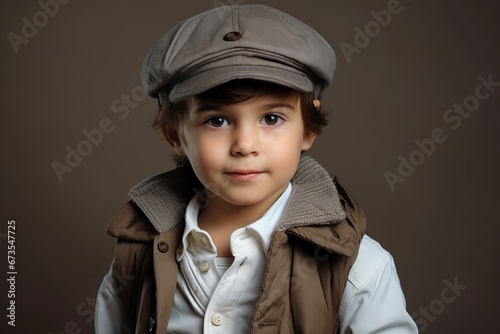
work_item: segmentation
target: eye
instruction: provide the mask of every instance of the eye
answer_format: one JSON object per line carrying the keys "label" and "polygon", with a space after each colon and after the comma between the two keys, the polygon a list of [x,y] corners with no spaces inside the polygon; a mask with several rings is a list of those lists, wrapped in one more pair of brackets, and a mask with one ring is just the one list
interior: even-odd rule
{"label": "eye", "polygon": [[210,127],[214,128],[218,128],[223,127],[229,125],[229,122],[224,117],[218,116],[213,116],[204,121],[204,124]]}
{"label": "eye", "polygon": [[282,123],[283,122],[283,118],[280,116],[273,114],[267,114],[269,115],[265,115],[261,120],[265,125],[272,126],[278,125]]}

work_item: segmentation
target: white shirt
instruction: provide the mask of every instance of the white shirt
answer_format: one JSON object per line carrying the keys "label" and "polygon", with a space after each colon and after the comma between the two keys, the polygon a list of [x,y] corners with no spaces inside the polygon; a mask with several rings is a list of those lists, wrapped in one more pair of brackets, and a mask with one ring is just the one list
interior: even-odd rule
{"label": "white shirt", "polygon": [[339,311],[340,329],[341,334],[349,333],[360,334],[368,333],[391,334],[418,334],[417,325],[406,311],[406,305],[404,296],[397,273],[393,257],[377,242],[366,235],[362,239],[357,257],[349,273],[347,283],[343,295]]}
{"label": "white shirt", "polygon": [[285,191],[265,213],[261,218],[246,227],[235,230],[230,236],[230,245],[234,260],[226,270],[218,268],[224,263],[228,264],[228,259],[217,258],[217,250],[209,234],[198,227],[198,215],[199,209],[202,204],[199,195],[195,196],[188,205],[185,217],[186,224],[181,245],[178,251],[177,258],[180,264],[180,269],[178,273],[178,282],[171,314],[168,325],[167,333],[248,333],[255,303],[261,287],[266,263],[266,256],[272,233],[279,222],[289,196],[291,192],[291,183]]}

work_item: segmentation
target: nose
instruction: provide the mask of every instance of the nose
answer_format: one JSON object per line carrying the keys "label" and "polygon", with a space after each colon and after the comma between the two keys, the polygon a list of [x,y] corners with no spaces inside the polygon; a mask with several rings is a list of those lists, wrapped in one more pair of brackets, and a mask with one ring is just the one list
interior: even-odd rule
{"label": "nose", "polygon": [[231,147],[231,154],[234,156],[239,156],[258,155],[260,151],[260,143],[259,139],[258,130],[252,126],[248,125],[241,125],[236,127],[234,131],[232,144]]}

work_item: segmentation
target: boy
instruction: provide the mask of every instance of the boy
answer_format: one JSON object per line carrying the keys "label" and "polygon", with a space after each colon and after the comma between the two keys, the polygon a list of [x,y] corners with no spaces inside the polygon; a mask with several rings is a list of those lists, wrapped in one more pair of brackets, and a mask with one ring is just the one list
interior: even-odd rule
{"label": "boy", "polygon": [[326,123],[320,101],[321,92],[332,81],[335,64],[334,52],[324,39],[307,25],[280,11],[260,5],[222,6],[183,21],[166,34],[153,48],[143,64],[142,79],[147,92],[158,100],[160,109],[155,122],[177,154],[179,168],[147,179],[130,190],[131,200],[108,225],[108,233],[118,238],[114,261],[100,288],[96,308],[96,333],[317,333],[417,333],[416,326],[405,310],[405,303],[392,258],[378,243],[364,235],[365,219],[362,210],[341,184],[312,159],[304,155]]}

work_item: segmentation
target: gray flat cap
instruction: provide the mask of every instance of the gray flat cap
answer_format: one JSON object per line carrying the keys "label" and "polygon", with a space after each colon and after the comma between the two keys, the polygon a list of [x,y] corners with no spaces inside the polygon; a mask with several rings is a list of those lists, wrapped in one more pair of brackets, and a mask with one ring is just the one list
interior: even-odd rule
{"label": "gray flat cap", "polygon": [[181,22],[164,35],[151,50],[144,61],[141,73],[142,83],[148,94],[162,101],[168,98],[171,102],[176,103],[188,97],[197,95],[209,89],[234,79],[254,79],[272,82],[305,92],[314,92],[316,98],[331,83],[335,69],[336,59],[333,49],[317,32],[304,23],[285,13],[273,8],[261,5],[236,5],[232,6],[222,6],[197,15]]}

